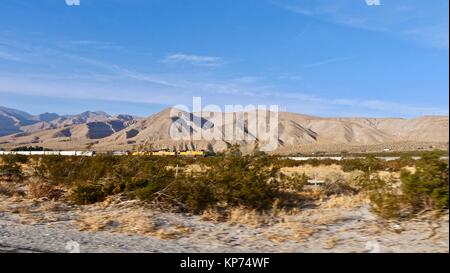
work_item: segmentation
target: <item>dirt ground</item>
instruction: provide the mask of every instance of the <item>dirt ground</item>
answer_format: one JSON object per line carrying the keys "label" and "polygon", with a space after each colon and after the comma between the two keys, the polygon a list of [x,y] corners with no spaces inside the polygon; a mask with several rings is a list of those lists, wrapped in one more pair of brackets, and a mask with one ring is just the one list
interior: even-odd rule
{"label": "dirt ground", "polygon": [[[66,201],[56,201],[45,198],[34,198],[28,193],[31,182],[14,189],[23,193],[10,196],[0,193],[0,252],[256,252],[444,252],[449,253],[449,216],[448,211],[437,218],[432,213],[425,213],[406,221],[389,221],[381,219],[372,213],[367,198],[361,194],[350,196],[333,196],[312,200],[295,209],[288,211],[275,208],[271,211],[263,214],[241,208],[234,208],[225,220],[216,212],[208,211],[200,215],[177,213],[160,210],[138,200],[130,200],[122,195],[111,196],[103,202],[85,206],[76,206]],[[343,172],[340,166],[336,165],[315,167],[306,165],[304,166],[281,169],[285,174],[304,173],[313,178],[322,179],[337,177],[351,178],[354,174]],[[190,171],[198,171],[195,167]],[[398,175],[388,173],[383,175]]]}
{"label": "dirt ground", "polygon": [[153,209],[138,201],[130,201],[118,196],[114,196],[101,203],[87,206],[75,207],[62,202],[49,201],[44,199],[34,200],[20,200],[16,198],[0,198],[0,252],[62,252],[75,251],[86,252],[303,252],[449,252],[449,232],[448,212],[435,221],[429,214],[403,222],[381,220],[371,213],[364,197],[360,196],[344,197],[333,197],[326,201],[288,213],[276,212],[263,215],[241,209],[234,210],[227,221],[216,220],[214,213],[206,213],[198,215],[165,212]]}

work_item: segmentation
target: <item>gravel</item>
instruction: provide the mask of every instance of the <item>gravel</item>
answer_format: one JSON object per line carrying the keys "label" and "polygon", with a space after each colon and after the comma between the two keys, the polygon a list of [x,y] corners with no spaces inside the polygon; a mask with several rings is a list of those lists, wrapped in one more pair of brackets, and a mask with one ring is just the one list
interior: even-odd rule
{"label": "gravel", "polygon": [[[176,222],[192,228],[192,232],[171,238],[161,238],[154,235],[128,234],[116,232],[112,229],[107,231],[80,231],[77,222],[77,214],[72,211],[61,211],[56,214],[63,214],[51,221],[41,221],[33,222],[27,221],[18,213],[0,212],[0,252],[38,253],[43,252],[85,252],[89,253],[114,252],[176,253],[183,252],[440,252],[449,253],[449,236],[448,213],[436,221],[431,221],[427,218],[411,220],[407,222],[387,222],[379,220],[369,210],[366,205],[358,208],[344,209],[327,209],[315,208],[305,214],[293,215],[286,218],[290,224],[283,222],[258,226],[252,226],[244,224],[233,224],[225,222],[214,222],[202,220],[200,216],[160,212],[151,212],[162,225],[169,226]],[[296,236],[298,232],[290,227],[297,223],[313,231],[300,239]],[[329,217],[326,215],[339,215],[338,220],[313,224],[320,217]]]}

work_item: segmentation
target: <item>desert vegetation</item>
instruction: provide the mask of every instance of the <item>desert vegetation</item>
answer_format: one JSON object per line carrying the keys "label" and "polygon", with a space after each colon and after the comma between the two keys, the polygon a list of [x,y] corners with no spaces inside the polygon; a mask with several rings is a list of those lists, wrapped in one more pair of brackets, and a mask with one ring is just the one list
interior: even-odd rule
{"label": "desert vegetation", "polygon": [[[45,156],[26,156],[10,155],[0,157],[0,204],[2,232],[7,235],[4,244],[14,249],[20,249],[33,243],[36,248],[53,250],[64,246],[67,237],[82,241],[84,251],[105,251],[105,246],[124,251],[124,247],[138,251],[230,251],[323,252],[368,252],[367,240],[380,242],[383,252],[400,252],[406,249],[419,252],[448,251],[448,162],[440,159],[437,153],[424,154],[420,161],[405,156],[398,160],[386,162],[373,157],[340,161],[328,160],[295,161],[258,152],[248,155],[241,154],[235,146],[225,153],[205,158],[100,155],[93,157]],[[40,235],[51,231],[53,235],[49,237]]]}
{"label": "desert vegetation", "polygon": [[[440,211],[448,208],[449,183],[448,176],[448,162],[440,160],[438,153],[427,153],[419,160],[413,160],[405,155],[398,160],[384,161],[371,157],[363,159],[349,159],[340,161],[311,159],[306,161],[296,161],[259,153],[245,156],[232,150],[219,156],[204,158],[189,158],[114,156],[80,157],[45,156],[28,157],[13,155],[1,157],[0,167],[1,185],[0,194],[13,194],[11,184],[27,183],[30,197],[55,199],[64,198],[78,205],[86,205],[102,201],[109,196],[121,194],[130,199],[139,199],[160,208],[197,214],[213,211],[228,215],[235,207],[264,213],[276,207],[286,211],[300,207],[310,200],[342,196],[365,195],[369,200],[373,211],[384,218],[396,218],[409,217],[426,210]],[[321,186],[312,186],[307,182],[311,178],[305,172],[287,173],[282,169],[306,166],[333,166],[340,168],[344,174],[329,175]],[[379,172],[386,172],[390,175],[381,176]]]}

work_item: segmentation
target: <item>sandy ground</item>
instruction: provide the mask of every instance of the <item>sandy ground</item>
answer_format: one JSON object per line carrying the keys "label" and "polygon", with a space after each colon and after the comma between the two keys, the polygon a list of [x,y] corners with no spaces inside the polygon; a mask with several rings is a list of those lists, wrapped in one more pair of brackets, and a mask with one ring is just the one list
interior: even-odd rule
{"label": "sandy ground", "polygon": [[194,252],[444,252],[449,253],[449,232],[448,211],[439,220],[432,220],[428,214],[406,222],[392,222],[380,220],[371,213],[363,198],[357,197],[336,197],[329,200],[292,213],[283,213],[261,216],[251,212],[235,211],[227,222],[214,221],[214,214],[196,215],[163,212],[150,208],[137,201],[128,201],[114,196],[103,203],[80,207],[72,207],[64,203],[44,200],[13,200],[6,198],[0,198],[0,252]]}

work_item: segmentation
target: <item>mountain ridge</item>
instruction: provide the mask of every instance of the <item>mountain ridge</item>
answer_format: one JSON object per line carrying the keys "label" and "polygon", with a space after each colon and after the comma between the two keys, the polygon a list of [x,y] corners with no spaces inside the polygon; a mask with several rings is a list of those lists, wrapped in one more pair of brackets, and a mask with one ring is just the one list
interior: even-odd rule
{"label": "mountain ridge", "polygon": [[[143,118],[126,115],[111,115],[102,111],[88,111],[75,115],[60,115],[52,113],[46,113],[34,116],[22,111],[0,106],[0,148],[6,149],[21,146],[30,145],[62,150],[69,149],[128,150],[148,145],[158,149],[172,149],[183,150],[188,149],[222,151],[234,143],[239,143],[244,150],[251,150],[264,143],[260,140],[228,141],[224,138],[209,141],[205,140],[173,140],[170,136],[170,128],[174,121],[169,115],[173,107]],[[414,118],[396,118],[320,117],[280,111],[278,115],[278,152],[285,153],[307,151],[322,151],[372,150],[427,149],[431,148],[448,149],[448,140],[449,116],[421,116]],[[198,124],[179,123],[178,125],[191,132],[225,127],[214,123],[210,112],[204,112]],[[199,115],[180,111],[181,115],[188,119]],[[232,123],[237,122],[236,113],[232,113]]]}

